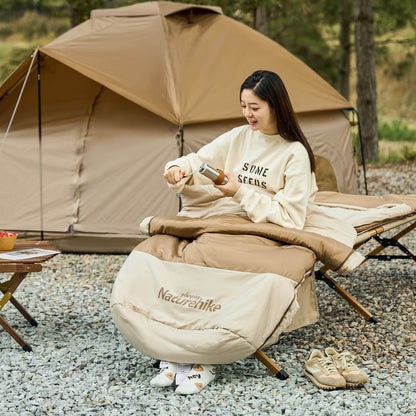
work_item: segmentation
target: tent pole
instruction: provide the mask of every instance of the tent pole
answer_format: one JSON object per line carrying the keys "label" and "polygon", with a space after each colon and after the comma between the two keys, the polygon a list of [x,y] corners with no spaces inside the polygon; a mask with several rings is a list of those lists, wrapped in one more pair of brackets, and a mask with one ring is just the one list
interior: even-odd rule
{"label": "tent pole", "polygon": [[[184,126],[181,124],[178,128],[177,136],[176,137],[177,141],[178,153],[178,157],[182,157],[184,153],[183,149],[184,139]],[[181,194],[178,194],[179,202],[179,212],[182,208],[182,201],[180,195]]]}
{"label": "tent pole", "polygon": [[41,240],[44,240],[43,213],[43,174],[42,151],[42,128],[41,105],[41,83],[40,60],[40,52],[37,48],[37,87],[38,109],[38,132],[39,154],[39,172],[40,194],[40,222],[41,236]]}
{"label": "tent pole", "polygon": [[366,172],[365,160],[364,153],[364,147],[363,147],[361,131],[360,120],[359,115],[357,110],[353,108],[352,110],[355,114],[357,118],[358,132],[358,139],[360,150],[362,166],[363,166],[364,183],[365,189],[365,194],[368,195],[367,181]]}
{"label": "tent pole", "polygon": [[178,157],[182,157],[183,155],[184,134],[184,127],[185,126],[182,125],[178,126],[177,138],[178,156]]}

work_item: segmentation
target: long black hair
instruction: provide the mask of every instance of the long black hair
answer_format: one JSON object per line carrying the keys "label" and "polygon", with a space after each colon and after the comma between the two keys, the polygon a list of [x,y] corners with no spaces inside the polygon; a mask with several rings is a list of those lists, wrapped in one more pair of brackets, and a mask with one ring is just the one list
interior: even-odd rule
{"label": "long black hair", "polygon": [[314,172],[316,167],[313,152],[307,140],[300,127],[293,109],[289,96],[282,80],[276,73],[265,70],[258,70],[249,76],[242,84],[240,90],[240,100],[243,89],[250,89],[262,100],[267,102],[275,115],[276,125],[278,133],[285,139],[289,141],[298,141],[302,143],[308,152],[312,172]]}

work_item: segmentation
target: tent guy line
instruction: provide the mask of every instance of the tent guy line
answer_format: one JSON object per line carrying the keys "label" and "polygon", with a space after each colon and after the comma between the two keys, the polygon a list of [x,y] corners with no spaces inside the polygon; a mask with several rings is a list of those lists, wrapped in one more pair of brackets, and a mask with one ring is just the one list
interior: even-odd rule
{"label": "tent guy line", "polygon": [[7,138],[12,124],[17,110],[21,100],[27,81],[33,65],[35,59],[38,53],[38,48],[32,53],[31,57],[32,59],[24,81],[17,101],[7,129],[2,141],[1,148],[0,146],[0,151],[2,151],[5,142]]}

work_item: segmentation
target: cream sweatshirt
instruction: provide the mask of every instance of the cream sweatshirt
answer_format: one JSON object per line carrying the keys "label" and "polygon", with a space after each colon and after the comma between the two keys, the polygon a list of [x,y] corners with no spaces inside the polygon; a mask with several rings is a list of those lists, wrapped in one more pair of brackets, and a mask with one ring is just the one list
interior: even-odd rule
{"label": "cream sweatshirt", "polygon": [[179,166],[188,174],[205,162],[212,167],[221,169],[234,175],[241,184],[240,190],[232,197],[224,197],[221,191],[215,188],[211,180],[198,173],[173,185],[169,185],[172,190],[181,194],[183,207],[179,214],[194,217],[204,217],[223,214],[234,214],[247,216],[254,222],[271,222],[286,227],[300,229],[304,227],[307,214],[308,203],[312,202],[317,191],[315,176],[311,171],[308,154],[302,143],[285,141],[280,135],[267,135],[251,129],[247,124],[230,130],[203,147],[196,153],[192,153],[167,163],[164,171],[175,165]]}

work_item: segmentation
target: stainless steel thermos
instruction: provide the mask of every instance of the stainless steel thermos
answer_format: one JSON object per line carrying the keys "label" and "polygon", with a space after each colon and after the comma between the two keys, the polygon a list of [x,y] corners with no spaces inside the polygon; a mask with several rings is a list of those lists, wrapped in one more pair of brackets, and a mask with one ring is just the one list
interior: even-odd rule
{"label": "stainless steel thermos", "polygon": [[223,185],[227,183],[229,179],[225,176],[224,172],[220,169],[216,169],[210,166],[206,163],[202,163],[200,167],[198,172],[212,180],[215,184],[219,185]]}

